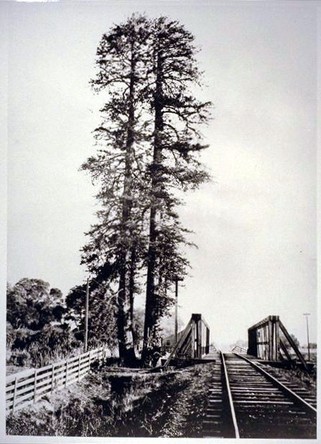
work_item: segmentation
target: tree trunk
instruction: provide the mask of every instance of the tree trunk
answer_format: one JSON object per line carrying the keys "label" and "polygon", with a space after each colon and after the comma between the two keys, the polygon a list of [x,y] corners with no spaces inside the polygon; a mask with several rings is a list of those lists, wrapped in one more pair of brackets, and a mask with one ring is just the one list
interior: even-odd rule
{"label": "tree trunk", "polygon": [[154,141],[153,162],[151,170],[152,177],[151,181],[152,191],[152,198],[150,212],[149,237],[149,243],[147,269],[146,302],[145,307],[144,339],[143,346],[142,361],[143,365],[149,365],[157,339],[156,334],[156,326],[157,318],[156,314],[157,308],[157,303],[155,295],[155,285],[156,265],[157,255],[156,251],[157,233],[157,209],[155,201],[157,200],[157,192],[160,185],[162,158],[162,140],[161,133],[163,129],[162,100],[162,61],[160,51],[158,51],[157,58],[156,85],[154,99],[155,114],[154,135]]}
{"label": "tree trunk", "polygon": [[134,349],[133,326],[133,295],[129,289],[129,285],[131,277],[127,277],[130,272],[130,258],[129,249],[126,245],[126,241],[131,238],[127,225],[130,220],[132,207],[132,172],[134,133],[135,113],[134,109],[135,79],[134,43],[132,41],[131,48],[131,68],[129,92],[128,115],[128,123],[125,158],[125,170],[122,209],[121,235],[120,271],[118,297],[118,330],[119,352],[121,362],[130,366],[136,364],[136,358]]}

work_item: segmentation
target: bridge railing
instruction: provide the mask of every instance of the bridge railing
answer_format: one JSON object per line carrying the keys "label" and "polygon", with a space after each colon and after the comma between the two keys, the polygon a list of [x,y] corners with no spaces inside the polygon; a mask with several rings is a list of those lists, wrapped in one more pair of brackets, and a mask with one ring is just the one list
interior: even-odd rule
{"label": "bridge railing", "polygon": [[245,354],[247,353],[247,349],[244,347],[240,347],[242,346],[235,345],[232,349],[231,351],[236,353]]}
{"label": "bridge railing", "polygon": [[80,380],[87,374],[90,369],[90,365],[95,361],[103,359],[105,355],[105,349],[102,347],[70,358],[64,361],[57,362],[40,368],[30,369],[14,374],[10,375],[6,377],[6,412],[13,412],[20,408],[24,407],[37,401],[47,394],[51,393],[55,390],[60,389]]}

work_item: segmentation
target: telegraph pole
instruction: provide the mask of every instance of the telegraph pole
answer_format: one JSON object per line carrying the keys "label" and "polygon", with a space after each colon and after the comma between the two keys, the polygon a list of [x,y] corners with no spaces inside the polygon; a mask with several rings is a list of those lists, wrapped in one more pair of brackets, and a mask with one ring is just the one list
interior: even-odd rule
{"label": "telegraph pole", "polygon": [[179,281],[183,281],[183,279],[176,276],[175,279],[175,344],[177,343],[178,337],[178,283]]}
{"label": "telegraph pole", "polygon": [[177,343],[178,333],[178,279],[176,276],[175,285],[175,344]]}
{"label": "telegraph pole", "polygon": [[87,278],[86,293],[85,315],[85,331],[84,348],[84,352],[87,352],[88,348],[88,326],[89,308],[89,278]]}
{"label": "telegraph pole", "polygon": [[306,318],[307,335],[307,339],[308,355],[308,359],[310,362],[310,348],[309,335],[309,331],[308,316],[311,314],[309,313],[305,313],[303,314]]}

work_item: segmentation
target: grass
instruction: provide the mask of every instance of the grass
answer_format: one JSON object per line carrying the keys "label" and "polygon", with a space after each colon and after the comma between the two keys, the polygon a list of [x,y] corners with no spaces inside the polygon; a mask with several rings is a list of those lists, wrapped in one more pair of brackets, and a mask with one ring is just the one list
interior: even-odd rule
{"label": "grass", "polygon": [[93,372],[84,380],[80,383],[53,394],[48,398],[36,404],[8,416],[7,421],[7,434],[12,435],[86,436],[125,437],[200,437],[201,418],[204,410],[210,377],[213,370],[209,364],[205,364],[176,371],[169,371],[162,373],[148,373],[144,371],[111,372],[109,367],[97,372]]}

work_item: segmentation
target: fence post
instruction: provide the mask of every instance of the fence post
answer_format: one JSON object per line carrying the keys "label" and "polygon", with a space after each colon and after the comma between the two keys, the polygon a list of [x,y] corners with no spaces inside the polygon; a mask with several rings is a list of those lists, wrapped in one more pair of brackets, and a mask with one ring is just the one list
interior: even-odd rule
{"label": "fence post", "polygon": [[66,378],[65,382],[65,386],[67,386],[68,371],[68,360],[66,360],[66,373],[65,371],[66,375],[65,378]]}
{"label": "fence post", "polygon": [[13,400],[12,410],[14,413],[15,409],[16,402],[17,390],[17,383],[18,379],[19,378],[15,377],[14,389]]}
{"label": "fence post", "polygon": [[78,360],[78,383],[80,380],[80,371],[81,359],[81,355],[79,355]]}
{"label": "fence post", "polygon": [[53,392],[54,388],[54,376],[55,366],[53,362],[52,367],[52,373],[51,388],[51,392]]}
{"label": "fence post", "polygon": [[[95,359],[99,361],[103,359],[105,352],[104,348],[98,348],[100,349],[91,350],[86,353],[78,355],[78,382],[81,378],[81,366],[84,358],[88,357],[89,363],[85,365],[84,370],[86,374],[90,369],[90,365]],[[64,367],[64,362],[60,363],[53,363],[51,366],[51,394],[58,385],[55,378],[56,376],[56,364],[59,368],[58,374]],[[18,388],[19,376],[17,375],[14,380],[13,387],[12,402],[12,406],[8,406],[8,410],[12,410],[13,413],[16,409],[18,394]],[[38,374],[41,370],[41,368],[36,368],[38,369],[33,369],[33,388],[31,385],[30,389],[33,390],[33,396],[32,401],[35,403],[37,400],[37,390]],[[69,365],[70,359],[65,361],[65,386],[69,385],[68,384],[68,377]],[[48,382],[48,386],[50,383],[50,373],[48,370],[48,376],[46,377],[44,376]],[[63,377],[62,380],[62,387],[63,385]],[[32,379],[32,372],[30,376]],[[23,384],[20,385],[24,388]],[[7,405],[10,404],[6,402]]]}
{"label": "fence post", "polygon": [[37,369],[35,369],[34,374],[34,402],[36,402],[36,398],[37,384]]}

